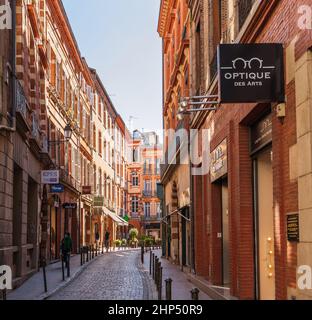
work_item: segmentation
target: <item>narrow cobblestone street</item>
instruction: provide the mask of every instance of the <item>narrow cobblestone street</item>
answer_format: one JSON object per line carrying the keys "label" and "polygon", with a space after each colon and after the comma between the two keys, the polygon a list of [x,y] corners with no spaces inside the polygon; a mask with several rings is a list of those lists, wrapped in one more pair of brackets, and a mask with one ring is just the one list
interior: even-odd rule
{"label": "narrow cobblestone street", "polygon": [[144,300],[152,299],[153,295],[152,284],[148,277],[147,272],[142,269],[140,265],[140,257],[138,251],[118,251],[100,257],[92,263],[76,278],[73,281],[50,297],[51,300]]}

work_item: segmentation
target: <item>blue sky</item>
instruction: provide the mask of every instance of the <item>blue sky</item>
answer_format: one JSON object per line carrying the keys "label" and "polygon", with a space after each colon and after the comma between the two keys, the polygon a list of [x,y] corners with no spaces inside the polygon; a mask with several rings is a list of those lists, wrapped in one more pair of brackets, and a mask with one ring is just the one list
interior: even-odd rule
{"label": "blue sky", "polygon": [[82,55],[87,59],[89,66],[97,70],[117,110],[123,118],[129,128],[129,116],[139,119],[133,119],[133,129],[155,130],[162,128],[162,74],[161,41],[157,33],[157,26],[160,0],[62,0]]}

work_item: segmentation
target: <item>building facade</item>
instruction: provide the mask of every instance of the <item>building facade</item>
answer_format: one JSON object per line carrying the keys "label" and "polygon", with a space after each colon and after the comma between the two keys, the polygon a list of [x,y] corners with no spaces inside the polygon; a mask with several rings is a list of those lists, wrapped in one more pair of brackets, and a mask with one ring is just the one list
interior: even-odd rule
{"label": "building facade", "polygon": [[[169,0],[162,0],[160,6],[160,11],[158,25],[158,33],[162,39],[163,47],[163,116],[164,138],[164,158],[161,175],[161,181],[164,187],[164,211],[165,219],[162,225],[165,230],[166,256],[175,263],[185,266],[191,267],[191,233],[190,212],[190,171],[188,153],[183,151],[188,151],[189,146],[187,137],[188,133],[183,130],[188,130],[188,121],[178,119],[178,111],[180,98],[189,95],[190,81],[190,52],[189,48],[190,34],[190,17],[186,0],[173,1]],[[181,157],[181,161],[173,161]],[[176,140],[176,136],[181,137]]]}
{"label": "building facade", "polygon": [[161,213],[160,200],[157,195],[157,185],[160,181],[160,165],[162,157],[162,147],[159,141],[158,135],[154,132],[141,132],[136,129],[133,133],[129,147],[131,155],[131,161],[129,158],[128,169],[128,179],[129,183],[128,194],[128,205],[130,212],[129,228],[133,227],[138,229],[140,235],[150,236],[157,240],[161,239],[160,230],[160,223]]}
{"label": "building facade", "polygon": [[[51,262],[60,258],[61,242],[66,231],[70,233],[73,241],[73,253],[78,253],[82,245],[102,245],[105,230],[110,230],[112,246],[117,237],[126,237],[127,223],[122,217],[126,216],[127,204],[127,185],[125,180],[127,164],[126,149],[126,128],[122,119],[111,102],[99,77],[94,69],[90,69],[86,60],[82,57],[61,0],[42,0],[26,1],[3,1],[2,5],[10,5],[7,19],[12,25],[0,31],[1,102],[0,129],[1,174],[0,199],[0,264],[8,264],[13,270],[13,285],[17,286],[38,269],[42,262]],[[41,172],[46,170],[59,173],[57,184],[42,184]]]}
{"label": "building facade", "polygon": [[[220,295],[242,299],[311,299],[311,293],[307,290],[300,290],[297,285],[297,268],[303,265],[311,265],[311,239],[307,231],[311,226],[309,214],[311,205],[310,200],[311,173],[310,112],[309,94],[310,86],[309,76],[311,40],[311,31],[299,25],[300,18],[299,9],[302,4],[311,6],[311,2],[290,1],[188,1],[191,17],[191,96],[202,95],[218,95],[217,58],[217,48],[220,43],[281,43],[284,49],[286,104],[251,103],[247,104],[219,105],[215,111],[197,112],[190,120],[191,129],[208,130],[210,134],[210,173],[200,176],[192,176],[192,194],[194,214],[194,244],[196,277],[192,277],[195,282],[205,283],[208,291],[215,291],[215,287],[224,287]],[[299,214],[299,239],[294,241],[288,237],[287,222],[291,219],[297,219]]]}

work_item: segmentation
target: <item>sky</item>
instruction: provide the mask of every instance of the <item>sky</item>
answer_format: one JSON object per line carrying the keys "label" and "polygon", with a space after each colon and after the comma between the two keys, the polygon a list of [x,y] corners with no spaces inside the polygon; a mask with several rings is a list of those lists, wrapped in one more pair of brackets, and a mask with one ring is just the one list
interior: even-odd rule
{"label": "sky", "polygon": [[[146,131],[162,129],[162,63],[161,40],[157,32],[157,26],[160,0],[63,0],[64,5],[82,56],[86,58],[89,66],[96,69],[117,111],[122,117],[128,129],[137,129]],[[130,117],[133,117],[131,128],[129,123]]]}

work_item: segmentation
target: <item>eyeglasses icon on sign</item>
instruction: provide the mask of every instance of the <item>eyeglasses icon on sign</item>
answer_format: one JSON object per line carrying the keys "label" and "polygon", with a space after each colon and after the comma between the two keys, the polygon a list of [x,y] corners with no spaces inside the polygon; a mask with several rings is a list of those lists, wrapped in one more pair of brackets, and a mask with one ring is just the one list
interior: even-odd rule
{"label": "eyeglasses icon on sign", "polygon": [[242,58],[238,58],[232,61],[233,65],[233,69],[240,69],[238,68],[248,69],[246,68],[252,69],[253,67],[261,69],[263,68],[263,60],[260,59],[256,57],[249,60],[246,60]]}

